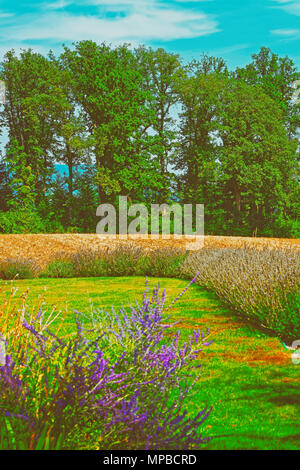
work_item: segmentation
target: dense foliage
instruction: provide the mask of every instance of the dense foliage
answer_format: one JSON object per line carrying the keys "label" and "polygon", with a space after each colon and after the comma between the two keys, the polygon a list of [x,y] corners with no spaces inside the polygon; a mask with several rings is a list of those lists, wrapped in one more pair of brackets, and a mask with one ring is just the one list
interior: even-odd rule
{"label": "dense foliage", "polygon": [[[178,55],[141,46],[134,49],[126,45],[115,47],[90,41],[80,41],[57,57],[50,53],[47,57],[27,49],[18,56],[12,51],[7,52],[0,66],[0,79],[6,83],[6,104],[0,108],[0,133],[9,134],[0,163],[0,233],[51,232],[94,232],[97,224],[96,209],[99,204],[110,202],[117,206],[119,195],[127,195],[129,203],[205,203],[206,234],[250,235],[254,232],[259,235],[290,237],[299,237],[299,163],[297,159],[299,116],[299,107],[294,98],[294,84],[300,77],[293,62],[287,57],[280,57],[263,47],[249,65],[229,72],[223,59],[204,56],[185,65]],[[65,173],[58,172],[56,164],[64,164]]]}

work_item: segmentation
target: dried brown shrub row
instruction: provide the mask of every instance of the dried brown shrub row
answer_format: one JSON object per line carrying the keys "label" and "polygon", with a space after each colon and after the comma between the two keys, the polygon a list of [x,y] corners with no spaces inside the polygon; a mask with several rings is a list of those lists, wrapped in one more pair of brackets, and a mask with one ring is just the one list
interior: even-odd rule
{"label": "dried brown shrub row", "polygon": [[[138,237],[132,237],[128,240],[113,239],[109,236],[104,236],[100,238],[94,234],[10,234],[8,235],[0,235],[0,261],[8,258],[15,259],[33,259],[42,269],[59,253],[65,252],[70,254],[85,250],[97,251],[107,247],[130,244],[134,242],[137,246],[152,250],[156,248],[169,247],[185,248],[186,239],[151,239],[145,240]],[[300,240],[284,239],[258,238],[236,237],[210,236],[205,236],[204,245],[207,248],[239,248],[248,247],[258,249],[269,247],[273,249],[292,248],[298,252],[300,249]]]}

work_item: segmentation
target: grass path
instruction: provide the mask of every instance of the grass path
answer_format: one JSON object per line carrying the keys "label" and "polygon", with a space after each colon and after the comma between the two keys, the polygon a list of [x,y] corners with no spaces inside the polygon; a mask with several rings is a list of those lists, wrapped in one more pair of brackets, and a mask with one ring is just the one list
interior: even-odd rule
{"label": "grass path", "polygon": [[[208,445],[208,449],[300,449],[300,366],[292,363],[290,356],[277,338],[271,338],[257,331],[236,317],[222,305],[215,295],[194,284],[170,312],[171,319],[179,322],[176,328],[181,330],[183,337],[187,337],[193,330],[199,328],[204,331],[209,327],[212,344],[199,355],[199,361],[202,365],[201,374],[196,383],[195,393],[190,402],[190,409],[193,414],[205,404],[214,408],[203,428],[203,435],[216,436]],[[66,315],[65,324],[65,333],[74,330],[72,308],[88,314],[91,307],[109,310],[111,305],[118,307],[142,299],[145,283],[144,278],[125,278],[44,279],[16,281],[13,286],[19,288],[15,295],[15,302],[28,287],[28,306],[36,305],[38,297],[42,294],[48,306],[54,305]],[[161,286],[166,288],[168,305],[186,285],[185,281],[173,279],[161,279]],[[0,298],[2,302],[9,294],[10,282],[0,281]],[[158,279],[149,279],[151,289],[157,284]]]}

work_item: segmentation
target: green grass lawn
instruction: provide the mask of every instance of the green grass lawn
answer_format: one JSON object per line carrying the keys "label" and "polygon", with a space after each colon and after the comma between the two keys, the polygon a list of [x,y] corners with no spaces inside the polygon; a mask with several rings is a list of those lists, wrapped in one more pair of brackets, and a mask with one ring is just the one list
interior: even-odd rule
{"label": "green grass lawn", "polygon": [[[213,406],[213,410],[203,427],[203,435],[215,436],[206,448],[214,449],[300,449],[300,366],[292,363],[290,356],[277,338],[271,338],[257,331],[236,317],[220,303],[214,294],[194,284],[169,313],[172,320],[181,320],[176,328],[181,330],[183,338],[199,327],[204,332],[208,326],[213,344],[203,350],[198,359],[203,366],[195,387],[195,393],[190,400],[190,409],[193,415],[205,405]],[[75,325],[72,309],[79,310],[88,316],[91,308],[110,310],[110,306],[119,307],[128,305],[136,300],[141,301],[146,279],[135,277],[116,278],[40,279],[15,281],[13,285],[19,289],[15,295],[16,300],[29,287],[27,302],[31,309],[37,304],[38,297],[42,295],[48,307],[55,306],[65,317],[63,333],[74,332]],[[185,281],[174,279],[163,279],[159,282],[167,291],[167,306],[175,298],[186,285]],[[9,295],[11,283],[7,281],[0,281],[0,296],[2,300]],[[159,279],[149,279],[150,288],[155,287]]]}

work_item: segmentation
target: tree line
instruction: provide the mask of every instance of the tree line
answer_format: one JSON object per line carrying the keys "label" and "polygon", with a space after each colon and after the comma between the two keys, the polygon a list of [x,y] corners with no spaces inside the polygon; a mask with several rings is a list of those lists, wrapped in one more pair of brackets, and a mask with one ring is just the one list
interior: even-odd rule
{"label": "tree line", "polygon": [[[300,77],[295,65],[289,57],[280,57],[263,46],[247,66],[230,71],[223,59],[203,54],[199,59],[186,64],[178,54],[143,46],[132,49],[127,43],[117,47],[80,40],[57,57],[51,51],[45,56],[28,49],[17,55],[14,50],[7,51],[0,65],[0,78],[6,85],[6,100],[0,111],[0,134],[8,136],[0,163],[0,231],[5,233],[20,232],[94,232],[97,223],[96,208],[101,203],[117,203],[119,195],[126,195],[131,203],[201,203],[205,205],[205,230],[206,234],[285,236],[299,237],[299,219],[300,207],[298,141],[300,106],[295,97],[295,83]],[[58,163],[66,165],[68,171],[63,175],[57,171]]]}

